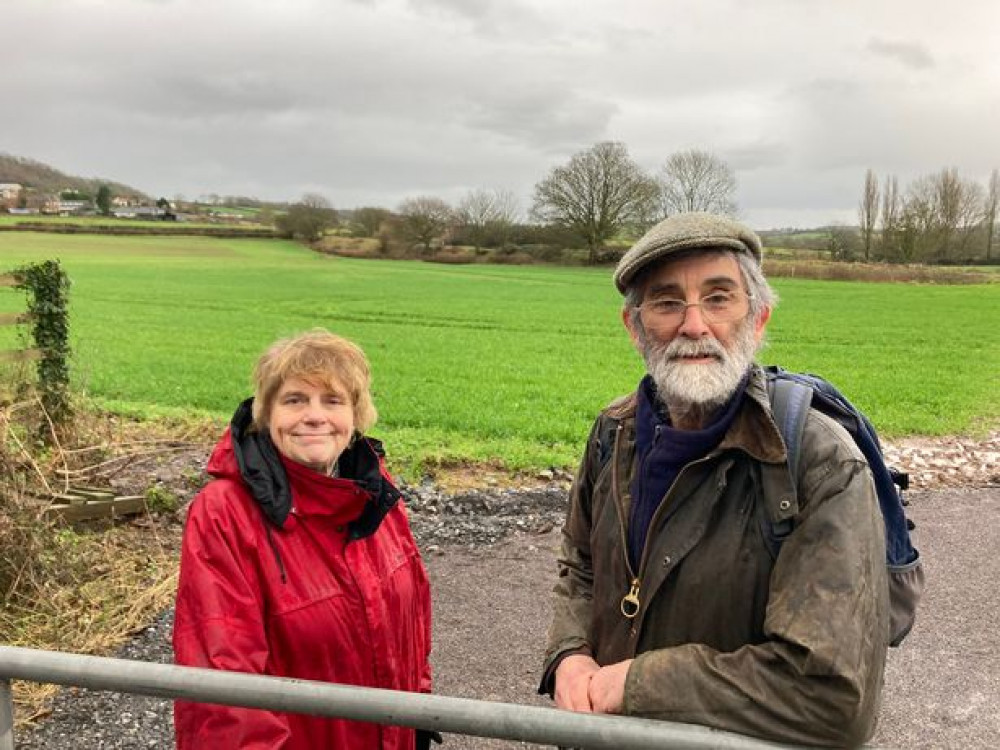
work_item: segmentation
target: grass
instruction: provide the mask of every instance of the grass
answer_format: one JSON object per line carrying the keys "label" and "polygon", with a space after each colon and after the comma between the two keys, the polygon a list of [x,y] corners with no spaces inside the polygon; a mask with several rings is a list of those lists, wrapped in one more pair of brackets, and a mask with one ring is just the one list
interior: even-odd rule
{"label": "grass", "polygon": [[[226,417],[249,390],[249,372],[255,357],[275,338],[321,325],[359,342],[372,360],[380,422],[372,432],[386,441],[395,470],[468,460],[497,462],[513,469],[573,465],[596,411],[613,397],[634,387],[643,370],[619,323],[620,298],[611,285],[609,269],[446,265],[349,259],[316,254],[289,241],[0,233],[1,270],[24,262],[58,257],[72,278],[71,316],[75,385],[105,406],[130,414]],[[776,279],[782,301],[769,328],[770,345],[762,360],[827,376],[863,408],[886,436],[974,433],[994,426],[1000,413],[1000,335],[994,322],[1000,319],[1000,290],[994,285],[936,286]],[[16,306],[8,290],[0,290],[0,311]]]}
{"label": "grass", "polygon": [[[43,528],[35,531],[41,550],[32,567],[32,580],[19,582],[19,596],[0,607],[0,634],[5,645],[93,654],[108,654],[147,625],[151,616],[170,606],[176,592],[178,557],[177,531],[172,531],[169,542],[146,529],[121,526],[75,530],[70,528]],[[16,682],[13,687],[18,724],[38,719],[47,712],[47,703],[58,691],[58,686],[42,683]]]}
{"label": "grass", "polygon": [[261,209],[254,207],[246,207],[212,206],[206,209],[210,215],[237,216],[250,219],[257,217]]}

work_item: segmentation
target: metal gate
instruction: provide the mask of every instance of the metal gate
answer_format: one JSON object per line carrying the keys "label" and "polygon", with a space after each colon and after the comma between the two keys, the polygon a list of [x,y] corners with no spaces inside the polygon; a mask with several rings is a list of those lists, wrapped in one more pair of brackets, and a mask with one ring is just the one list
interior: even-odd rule
{"label": "metal gate", "polygon": [[14,750],[14,720],[10,680],[16,679],[190,701],[203,702],[413,727],[450,733],[568,747],[649,750],[760,750],[792,747],[698,726],[626,717],[575,713],[557,709],[326,683],[4,646],[0,646],[0,750]]}

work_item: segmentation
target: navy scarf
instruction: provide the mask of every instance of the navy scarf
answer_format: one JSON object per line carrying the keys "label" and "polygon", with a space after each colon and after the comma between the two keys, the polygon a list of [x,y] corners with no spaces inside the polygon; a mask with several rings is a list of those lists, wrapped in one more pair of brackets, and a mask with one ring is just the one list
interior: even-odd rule
{"label": "navy scarf", "polygon": [[631,507],[628,531],[628,552],[633,571],[638,572],[641,557],[652,519],[680,471],[687,464],[706,455],[719,444],[734,419],[746,388],[748,376],[742,380],[730,400],[717,413],[711,423],[701,430],[680,430],[671,426],[669,417],[661,407],[657,399],[656,387],[651,377],[647,374],[638,385],[636,417],[636,470],[631,483]]}

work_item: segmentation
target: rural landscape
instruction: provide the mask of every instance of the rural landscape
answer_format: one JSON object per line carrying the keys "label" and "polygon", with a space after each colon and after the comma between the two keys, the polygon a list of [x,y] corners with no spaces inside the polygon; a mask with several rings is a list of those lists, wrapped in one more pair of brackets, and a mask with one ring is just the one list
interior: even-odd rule
{"label": "rural landscape", "polygon": [[866,750],[994,750],[1000,746],[1000,586],[1000,241],[997,0],[851,2],[591,0],[48,0],[4,4],[0,31],[0,750],[481,750],[860,747]]}
{"label": "rural landscape", "polygon": [[[17,324],[0,327],[3,375],[0,408],[0,539],[7,552],[0,566],[0,642],[108,655],[143,633],[162,633],[168,627],[185,505],[205,481],[204,460],[237,403],[250,394],[249,371],[258,354],[274,339],[321,326],[358,342],[371,360],[379,419],[372,433],[387,444],[389,468],[405,488],[416,532],[443,592],[450,590],[444,564],[475,565],[505,549],[523,566],[539,566],[555,546],[570,480],[597,409],[636,386],[644,367],[620,327],[621,298],[610,282],[611,268],[648,222],[648,182],[631,193],[639,202],[589,234],[584,220],[545,203],[546,181],[540,184],[532,220],[519,215],[505,194],[475,190],[459,208],[425,196],[397,207],[336,211],[318,195],[276,205],[216,196],[207,202],[155,199],[113,182],[82,182],[56,172],[73,209],[34,200],[42,164],[8,157],[23,181],[0,215],[0,273],[22,281],[0,289],[0,317]],[[764,232],[765,268],[780,296],[761,362],[823,374],[869,415],[893,456],[911,473],[916,491],[997,486],[1000,413],[1000,268],[988,198],[996,183],[980,190],[945,170],[901,196],[897,184],[864,174],[858,225]],[[44,374],[15,352],[36,347],[22,273],[54,260],[65,277],[68,340],[65,420],[43,411]],[[45,747],[45,719],[52,710],[53,689],[19,684],[16,694],[20,728],[40,723],[35,747]],[[108,510],[85,520],[48,512],[81,489],[103,497]],[[951,187],[979,210],[949,225],[939,200]],[[724,209],[732,190],[716,195],[703,189],[692,208]],[[600,144],[573,159],[624,155]],[[726,166],[701,151],[689,153],[724,174]],[[915,219],[921,194],[930,201],[925,225]],[[516,691],[482,696],[518,702]],[[108,498],[132,498],[117,513]]]}

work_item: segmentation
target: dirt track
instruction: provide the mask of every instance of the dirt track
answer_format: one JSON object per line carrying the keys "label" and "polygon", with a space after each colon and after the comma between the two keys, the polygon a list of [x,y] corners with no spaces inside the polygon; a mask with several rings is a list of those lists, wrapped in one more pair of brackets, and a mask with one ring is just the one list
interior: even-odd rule
{"label": "dirt track", "polygon": [[[996,613],[1000,610],[1000,565],[996,552],[1000,545],[1000,488],[970,490],[956,489],[911,493],[910,515],[917,524],[916,543],[925,559],[927,589],[916,627],[902,647],[891,651],[880,728],[874,742],[881,747],[941,749],[992,749],[1000,747],[1000,647],[997,643]],[[448,549],[443,556],[428,556],[435,600],[435,642],[436,692],[447,695],[543,705],[550,703],[534,694],[549,611],[548,593],[554,580],[554,558],[560,534],[554,530],[541,535],[519,535],[492,548],[479,550]],[[478,738],[450,736],[444,750],[528,747],[539,746]]]}

